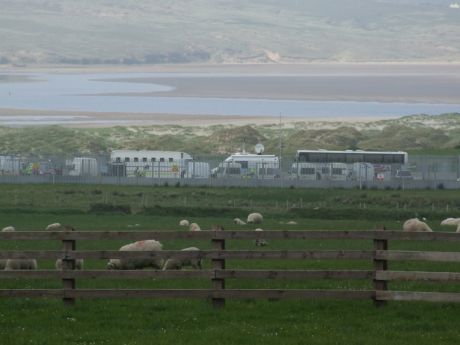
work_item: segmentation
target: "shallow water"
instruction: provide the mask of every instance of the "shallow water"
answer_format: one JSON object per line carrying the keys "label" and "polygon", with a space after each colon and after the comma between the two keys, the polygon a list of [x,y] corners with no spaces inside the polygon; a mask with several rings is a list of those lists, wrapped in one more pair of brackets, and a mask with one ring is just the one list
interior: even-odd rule
{"label": "shallow water", "polygon": [[[200,74],[124,73],[113,74],[35,74],[30,76],[36,82],[8,82],[0,83],[0,108],[23,109],[31,109],[49,111],[68,111],[122,113],[141,113],[195,115],[280,116],[306,118],[391,117],[422,113],[427,114],[437,114],[449,112],[460,112],[460,104],[443,104],[421,103],[334,101],[278,100],[260,99],[230,99],[191,97],[145,97],[136,95],[114,96],[101,94],[119,94],[159,92],[167,92],[173,90],[173,86],[156,84],[113,81],[106,81],[111,79],[163,77],[166,82],[168,77],[186,77],[200,76]],[[11,125],[75,123],[95,123],[96,119],[89,117],[61,116],[51,117],[45,116],[28,117],[6,116],[0,117],[0,124]],[[98,122],[115,123],[108,118]]]}

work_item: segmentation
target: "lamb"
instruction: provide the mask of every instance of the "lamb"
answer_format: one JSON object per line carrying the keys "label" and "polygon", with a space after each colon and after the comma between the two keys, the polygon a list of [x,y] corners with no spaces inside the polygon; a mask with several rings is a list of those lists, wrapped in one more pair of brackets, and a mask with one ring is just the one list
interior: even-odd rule
{"label": "lamb", "polygon": [[[78,270],[83,270],[84,262],[84,260],[82,259],[76,259],[75,262],[75,269]],[[62,270],[62,259],[57,259],[55,263],[55,268],[58,270]]]}
{"label": "lamb", "polygon": [[[14,232],[15,230],[16,229],[12,226],[9,226],[5,227],[0,231],[5,232]],[[1,270],[5,269],[6,263],[7,263],[7,259],[1,259],[0,262],[0,268]]]}
{"label": "lamb", "polygon": [[[163,267],[163,270],[174,270],[172,269],[178,270],[182,269],[185,266],[190,266],[194,269],[202,269],[202,259],[200,258],[169,258],[165,263]],[[182,251],[199,251],[199,248],[193,247],[190,247],[182,249]]]}
{"label": "lamb", "polygon": [[433,231],[426,223],[421,221],[417,218],[413,218],[406,220],[403,225],[403,231],[408,232],[433,232]]}
{"label": "lamb", "polygon": [[200,226],[196,223],[191,223],[189,229],[191,231],[201,231],[201,230]]}
{"label": "lamb", "polygon": [[[59,223],[54,223],[48,225],[45,230],[48,231],[66,231],[64,230],[71,231],[76,231],[74,230],[76,229],[71,226],[66,225],[62,225]],[[82,259],[77,259],[75,262],[75,269],[80,270],[82,270],[84,265],[84,260]],[[55,268],[58,270],[62,270],[62,259],[57,259],[55,263]]]}
{"label": "lamb", "polygon": [[[160,270],[163,266],[163,259],[161,258],[154,257],[152,258],[126,259],[110,259],[107,265],[107,269],[119,270],[138,269],[142,269],[146,267],[152,267]],[[145,240],[143,241],[139,241],[122,246],[119,250],[122,251],[161,251],[163,247],[161,243],[155,240]]]}
{"label": "lamb", "polygon": [[460,232],[460,218],[447,218],[441,222],[441,225],[456,226],[457,226],[456,232]]}
{"label": "lamb", "polygon": [[188,220],[183,219],[183,221],[182,219],[179,223],[180,226],[188,227],[190,224]]}
{"label": "lamb", "polygon": [[252,213],[248,215],[247,219],[247,223],[250,224],[261,224],[263,220],[263,216],[259,213]]}
{"label": "lamb", "polygon": [[[263,239],[259,238],[255,240],[255,245],[258,246],[266,246],[268,243]],[[264,230],[260,228],[256,228],[255,231],[257,232],[261,232]]]}
{"label": "lamb", "polygon": [[234,218],[233,220],[234,224],[241,225],[246,225],[246,223],[239,218]]}

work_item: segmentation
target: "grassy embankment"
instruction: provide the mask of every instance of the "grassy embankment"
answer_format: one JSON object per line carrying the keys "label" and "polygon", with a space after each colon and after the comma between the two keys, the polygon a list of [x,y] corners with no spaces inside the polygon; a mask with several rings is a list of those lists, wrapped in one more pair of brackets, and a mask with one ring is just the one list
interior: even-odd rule
{"label": "grassy embankment", "polygon": [[[391,302],[386,308],[375,309],[371,301],[356,302],[340,301],[230,301],[224,310],[214,311],[206,301],[176,300],[95,300],[79,301],[74,309],[65,308],[59,300],[6,299],[0,303],[0,336],[2,344],[153,344],[188,343],[247,344],[339,344],[347,342],[353,344],[453,344],[459,335],[458,326],[460,305]],[[380,223],[396,229],[401,228],[401,221],[414,215],[426,216],[435,230],[454,231],[450,228],[442,229],[437,225],[442,217],[458,215],[460,205],[456,191],[388,191],[268,189],[247,189],[237,188],[221,189],[199,188],[93,186],[10,186],[3,186],[0,195],[0,226],[14,225],[20,230],[38,230],[55,221],[73,225],[80,230],[179,230],[178,221],[183,218],[196,221],[205,229],[215,224],[223,224],[226,229],[253,229],[233,225],[231,220],[237,216],[243,218],[251,209],[265,214],[264,229],[371,229]],[[246,261],[236,260],[227,263],[230,268],[369,269],[372,262],[317,260],[303,262],[294,260]],[[185,288],[209,288],[211,282],[201,279],[147,280],[78,280],[77,286],[83,288]],[[343,288],[366,289],[372,286],[371,281],[330,280],[268,281],[248,280],[228,280],[227,288],[273,287],[296,288]],[[270,241],[268,249],[371,249],[371,241],[331,241]],[[458,284],[414,283],[391,283],[390,288],[397,290],[444,291],[460,291]],[[61,282],[52,280],[5,280],[0,283],[1,288],[60,288]],[[391,269],[407,269],[460,271],[460,266],[454,264],[412,263],[391,263]],[[457,250],[455,243],[390,243],[391,248]],[[28,243],[5,242],[1,248],[58,249],[61,243],[43,241]],[[205,249],[210,248],[208,241],[164,241],[164,249],[177,249],[192,245]],[[117,249],[121,241],[91,242],[78,242],[78,249]],[[228,249],[254,248],[251,241],[230,241]],[[105,263],[101,261],[87,261],[86,268],[103,268]],[[53,268],[53,262],[39,261],[39,268]],[[289,220],[296,220],[298,225],[284,224]]]}

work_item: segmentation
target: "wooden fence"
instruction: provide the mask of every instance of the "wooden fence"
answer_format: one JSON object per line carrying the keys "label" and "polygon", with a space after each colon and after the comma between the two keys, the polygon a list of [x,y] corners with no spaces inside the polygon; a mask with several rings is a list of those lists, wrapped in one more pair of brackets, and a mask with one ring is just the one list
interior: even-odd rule
{"label": "wooden fence", "polygon": [[[414,251],[403,251],[389,250],[388,241],[460,241],[460,234],[440,232],[424,233],[407,233],[399,231],[374,230],[376,231],[218,231],[183,232],[172,231],[104,232],[99,231],[33,232],[0,232],[0,240],[54,240],[62,242],[62,251],[42,250],[0,251],[0,259],[63,259],[63,270],[0,270],[0,279],[17,278],[50,279],[62,279],[62,289],[0,289],[0,297],[51,297],[62,298],[65,304],[73,305],[77,298],[204,298],[212,300],[213,305],[217,307],[225,306],[225,299],[261,298],[266,299],[281,299],[292,298],[296,299],[319,298],[346,299],[373,299],[377,306],[393,300],[412,301],[460,302],[460,293],[400,291],[392,291],[388,289],[388,281],[430,281],[445,282],[460,281],[460,273],[450,272],[390,271],[388,267],[388,261],[421,261],[460,262],[460,252]],[[209,259],[212,264],[211,269],[201,270],[166,271],[154,270],[126,270],[120,271],[98,270],[75,270],[75,259],[93,259],[162,258],[166,259],[171,258],[194,258]],[[242,270],[226,269],[227,259],[288,259],[309,260],[314,259],[355,260],[369,260],[373,262],[373,270]],[[229,278],[260,279],[342,279],[373,280],[373,290],[325,289],[226,289],[225,282]],[[226,250],[226,240],[254,240],[262,238],[266,240],[366,240],[373,241],[373,250],[260,250]],[[208,289],[82,289],[76,288],[76,279],[89,278],[111,278],[126,279],[149,278],[186,278],[206,278],[212,282],[212,288]],[[82,240],[125,240],[129,242],[146,239],[167,240],[210,240],[212,250],[190,251],[167,250],[152,252],[122,252],[115,250],[76,250],[76,242]]]}

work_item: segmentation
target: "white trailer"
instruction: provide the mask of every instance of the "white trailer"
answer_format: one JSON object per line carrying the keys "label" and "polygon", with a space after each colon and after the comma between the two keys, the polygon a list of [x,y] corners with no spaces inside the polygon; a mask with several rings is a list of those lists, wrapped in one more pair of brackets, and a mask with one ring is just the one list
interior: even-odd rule
{"label": "white trailer", "polygon": [[66,164],[68,171],[68,176],[99,176],[99,169],[97,160],[95,158],[87,157],[76,157],[71,160],[66,160]]}
{"label": "white trailer", "polygon": [[[113,150],[110,158],[113,170],[118,175],[130,177],[168,178],[183,178],[192,177],[193,173],[193,168],[190,174],[189,165],[193,160],[192,156],[185,152],[171,151],[157,151],[143,150],[139,151],[133,150]],[[199,175],[206,175],[206,171],[200,170]],[[199,169],[205,169],[203,164]],[[207,175],[209,177],[209,165]]]}
{"label": "white trailer", "polygon": [[19,157],[13,156],[0,156],[0,175],[19,175],[20,173],[21,162]]}

